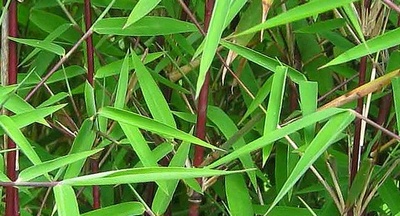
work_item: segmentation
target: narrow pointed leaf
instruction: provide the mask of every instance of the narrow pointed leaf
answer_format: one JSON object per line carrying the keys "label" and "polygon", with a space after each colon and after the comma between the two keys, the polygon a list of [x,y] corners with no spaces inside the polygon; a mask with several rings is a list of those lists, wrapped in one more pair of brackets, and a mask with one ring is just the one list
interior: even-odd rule
{"label": "narrow pointed leaf", "polygon": [[[207,110],[207,117],[215,124],[225,137],[227,140],[233,136],[237,131],[238,133],[238,129],[235,124],[227,114],[222,110],[218,107],[213,106],[209,106]],[[240,156],[240,160],[243,165],[244,169],[249,169],[254,168],[254,164],[252,158],[250,154],[246,155]],[[241,147],[246,145],[246,143],[243,137],[242,137],[240,138],[239,138],[237,142],[236,142],[232,145],[233,149],[237,149]],[[255,189],[257,185],[255,172],[248,172],[248,175]]]}
{"label": "narrow pointed leaf", "polygon": [[301,177],[309,168],[320,156],[333,142],[340,134],[354,119],[354,115],[348,111],[344,113],[338,114],[331,118],[324,126],[311,143],[306,149],[304,153],[296,165],[283,186],[281,190],[276,197],[270,207],[269,212],[284,196],[296,183]]}
{"label": "narrow pointed leaf", "polygon": [[353,48],[349,49],[326,64],[322,67],[326,67],[343,63],[348,62],[355,59],[383,50],[393,47],[400,44],[400,28],[389,31],[383,34],[366,41],[365,43],[362,43]]}
{"label": "narrow pointed leaf", "polygon": [[194,32],[198,30],[194,24],[167,17],[146,16],[141,19],[129,26],[130,27],[123,28],[128,18],[122,17],[106,18],[101,20],[96,23],[93,30],[99,34],[121,35],[124,36],[148,36],[167,35],[181,33],[190,32]]}
{"label": "narrow pointed leaf", "polygon": [[158,86],[150,73],[146,68],[137,55],[133,52],[132,57],[133,64],[135,65],[137,78],[147,106],[149,109],[154,119],[171,127],[176,128],[176,124],[170,109],[167,102]]}
{"label": "narrow pointed leaf", "polygon": [[54,187],[53,186],[53,190],[57,208],[58,214],[60,216],[79,216],[79,210],[77,201],[75,193],[72,187],[67,185],[58,185]]}
{"label": "narrow pointed leaf", "polygon": [[161,0],[140,0],[135,6],[131,12],[123,28],[125,28],[131,25],[142,18],[146,15],[152,10],[159,4]]}
{"label": "narrow pointed leaf", "polygon": [[265,22],[255,26],[243,32],[236,35],[237,36],[253,33],[265,29],[271,28],[277,26],[287,24],[299,20],[309,17],[311,17],[330,10],[346,5],[352,2],[359,1],[357,0],[338,0],[334,1],[318,0],[314,0],[296,7],[278,15],[270,19]]}
{"label": "narrow pointed leaf", "polygon": [[249,196],[248,190],[244,177],[240,174],[235,174],[231,175],[227,175],[225,178],[225,189],[229,208],[231,215],[252,216],[254,215],[251,199],[250,194]]}
{"label": "narrow pointed leaf", "polygon": [[216,0],[215,3],[207,35],[206,35],[204,44],[203,53],[201,60],[199,74],[196,87],[196,99],[199,94],[205,80],[206,74],[211,65],[215,55],[222,33],[224,29],[224,25],[227,17],[230,6],[231,0]]}
{"label": "narrow pointed leaf", "polygon": [[138,202],[126,202],[114,205],[105,207],[103,207],[100,209],[94,210],[80,215],[82,216],[124,216],[143,215],[145,210],[145,209],[142,203]]}
{"label": "narrow pointed leaf", "polygon": [[103,149],[98,149],[94,150],[67,155],[62,157],[59,157],[53,160],[44,162],[40,164],[36,164],[36,165],[25,169],[19,174],[18,179],[17,181],[22,182],[26,182],[31,180],[37,177],[48,173],[49,172],[82,159],[86,158],[102,150]]}
{"label": "narrow pointed leaf", "polygon": [[9,39],[18,43],[24,44],[30,46],[44,50],[54,53],[61,56],[65,55],[65,49],[62,47],[58,45],[51,42],[38,40],[34,39],[29,39],[15,38],[9,37]]}
{"label": "narrow pointed leaf", "polygon": [[[178,180],[170,180],[165,182],[167,182],[167,190],[168,194],[163,191],[164,190],[157,189],[157,190],[152,203],[152,209],[157,215],[161,215],[164,214],[168,207],[172,199],[179,182]],[[178,149],[176,153],[170,162],[169,167],[183,167],[188,156],[190,148],[190,144],[183,142]]]}
{"label": "narrow pointed leaf", "polygon": [[13,120],[9,117],[5,115],[1,115],[0,118],[0,126],[4,131],[16,144],[22,151],[26,156],[34,165],[42,163],[41,162],[41,160],[31,145],[20,130]]}
{"label": "narrow pointed leaf", "polygon": [[[157,162],[154,158],[152,152],[145,139],[138,128],[129,124],[123,123],[119,123],[133,149],[138,156],[144,167],[156,167],[158,166]],[[158,181],[156,182],[163,190],[167,191],[167,185],[165,181]]]}
{"label": "narrow pointed leaf", "polygon": [[217,170],[202,168],[189,168],[167,167],[157,167],[155,168],[140,168],[126,169],[114,171],[111,171],[94,174],[68,179],[61,181],[60,184],[65,185],[77,186],[100,185],[126,184],[131,183],[135,183],[152,182],[160,180],[165,180],[182,179],[204,177],[225,175],[229,174],[238,173],[244,171],[227,171]]}
{"label": "narrow pointed leaf", "polygon": [[190,142],[207,148],[216,149],[220,149],[206,142],[180,130],[171,127],[155,120],[127,111],[109,107],[105,107],[100,110],[98,114],[100,115],[119,122],[131,125],[153,132],[163,135],[169,138],[176,138],[181,140]]}
{"label": "narrow pointed leaf", "polygon": [[393,96],[394,104],[396,114],[397,128],[399,132],[400,130],[400,77],[397,77],[392,80],[392,81]]}
{"label": "narrow pointed leaf", "polygon": [[245,154],[252,152],[272,143],[282,138],[287,135],[289,135],[310,125],[315,123],[326,119],[332,116],[346,111],[342,109],[332,108],[331,109],[327,109],[319,111],[304,117],[285,126],[281,128],[276,130],[272,133],[263,136],[234,151],[211,164],[206,167],[210,168],[214,168],[231,161]]}
{"label": "narrow pointed leaf", "polygon": [[116,96],[114,104],[114,107],[122,109],[123,108],[124,108],[128,85],[129,75],[129,66],[128,53],[127,53],[124,59],[121,69],[117,87]]}
{"label": "narrow pointed leaf", "polygon": [[277,66],[279,66],[283,65],[288,67],[288,72],[287,70],[288,75],[291,79],[293,81],[297,83],[301,81],[305,81],[306,79],[304,75],[298,71],[280,62],[275,59],[262,54],[246,47],[242,46],[222,40],[221,41],[221,45],[233,51],[252,62],[253,62],[273,72],[277,72],[276,71]]}
{"label": "narrow pointed leaf", "polygon": [[[69,154],[82,152],[83,151],[88,151],[91,149],[95,139],[96,134],[95,133],[92,129],[93,125],[93,121],[89,120],[91,119],[86,119],[83,123],[73,143],[70,151]],[[65,173],[64,178],[72,178],[78,176],[84,164],[85,160],[83,159],[81,160],[73,163],[68,166]]]}
{"label": "narrow pointed leaf", "polygon": [[[280,115],[282,108],[283,96],[285,87],[287,71],[287,67],[282,66],[278,66],[274,75],[271,88],[271,93],[269,99],[267,111],[264,126],[264,130],[263,135],[266,135],[276,130],[279,123]],[[273,145],[268,145],[263,148],[263,166],[268,159],[272,149]]]}

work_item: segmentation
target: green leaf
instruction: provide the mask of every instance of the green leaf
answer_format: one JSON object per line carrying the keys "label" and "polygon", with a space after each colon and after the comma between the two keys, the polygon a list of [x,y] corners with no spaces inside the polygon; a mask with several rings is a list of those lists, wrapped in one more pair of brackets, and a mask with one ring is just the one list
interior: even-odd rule
{"label": "green leaf", "polygon": [[334,1],[318,0],[314,0],[296,7],[278,15],[270,19],[243,32],[236,35],[239,36],[256,32],[277,26],[286,24],[306,18],[311,17],[330,10],[346,5],[352,2],[359,1],[357,0],[338,0]]}
{"label": "green leaf", "polygon": [[[300,106],[302,111],[302,115],[305,116],[314,113],[317,109],[318,87],[318,83],[316,82],[311,82],[305,81],[307,82],[300,82],[299,84],[300,102],[301,100]],[[304,128],[304,135],[305,141],[307,144],[311,143],[312,139],[314,138],[315,128],[315,124],[309,126]]]}
{"label": "green leaf", "polygon": [[324,21],[320,21],[315,23],[311,25],[308,25],[297,30],[294,31],[297,33],[305,33],[314,34],[324,32],[329,32],[335,29],[337,29],[343,27],[346,23],[345,19],[341,18],[334,18],[336,19],[331,19]]}
{"label": "green leaf", "polygon": [[216,0],[215,3],[212,15],[207,33],[204,44],[203,53],[201,60],[198,81],[197,79],[196,94],[196,98],[198,97],[201,89],[205,80],[207,72],[210,67],[215,55],[222,33],[224,29],[224,25],[227,17],[230,6],[231,0]]}
{"label": "green leaf", "polygon": [[326,67],[343,63],[374,53],[400,44],[400,28],[387,32],[384,34],[375,37],[365,42],[358,45],[357,46],[346,51],[329,62],[322,67]]}
{"label": "green leaf", "polygon": [[[157,162],[153,156],[152,152],[145,139],[138,128],[129,124],[123,123],[119,123],[133,149],[138,156],[140,160],[145,167],[156,167],[158,166]],[[166,189],[167,187],[166,182],[162,181],[157,181],[157,184],[164,190],[168,190]]]}
{"label": "green leaf", "polygon": [[[46,37],[43,41],[44,42],[52,42],[72,26],[71,24],[64,24],[60,26],[48,35]],[[20,64],[21,65],[23,65],[40,52],[41,49],[40,48],[36,48],[26,56]]]}
{"label": "green leaf", "polygon": [[84,94],[86,109],[89,117],[90,116],[94,116],[96,112],[96,106],[95,102],[94,89],[88,81],[85,82]]}
{"label": "green leaf", "polygon": [[78,204],[76,198],[76,196],[72,187],[67,185],[58,185],[54,187],[53,186],[53,190],[57,208],[58,214],[60,216],[80,216],[79,211]]}
{"label": "green leaf", "polygon": [[135,126],[158,134],[163,135],[169,138],[176,138],[185,141],[193,143],[207,148],[216,149],[220,149],[200,139],[182,131],[171,127],[155,120],[139,115],[134,113],[119,109],[108,107],[104,107],[106,108],[101,108],[98,114],[100,115],[119,122],[119,123],[123,123]]}
{"label": "green leaf", "polygon": [[125,202],[118,204],[114,205],[105,207],[82,214],[80,215],[83,216],[111,216],[109,215],[116,216],[126,216],[139,215],[143,215],[145,209],[142,203],[138,202]]}
{"label": "green leaf", "polygon": [[362,42],[365,42],[365,40],[363,32],[361,26],[359,22],[360,16],[357,11],[356,7],[353,3],[349,3],[351,4],[343,5],[343,9],[354,29],[357,34],[357,35]]}
{"label": "green leaf", "polygon": [[[160,215],[164,214],[168,207],[168,206],[172,199],[175,191],[178,185],[179,180],[170,180],[166,182],[167,184],[167,192],[169,193],[165,193],[163,190],[157,189],[152,204],[152,210],[158,215]],[[173,157],[170,162],[169,167],[181,167],[185,165],[185,162],[188,157],[189,152],[190,148],[190,144],[188,143],[183,142],[178,149]]]}
{"label": "green leaf", "polygon": [[116,96],[114,104],[114,107],[122,109],[123,108],[124,108],[126,96],[127,96],[128,85],[129,77],[129,66],[128,53],[127,53],[124,59],[121,69],[117,87]]}
{"label": "green leaf", "polygon": [[303,74],[296,70],[274,59],[264,55],[260,53],[246,47],[242,46],[222,40],[221,41],[221,45],[235,52],[245,58],[273,72],[277,72],[276,71],[277,66],[282,66],[280,65],[286,66],[288,67],[287,72],[292,81],[298,83],[301,81],[306,81],[306,77]]}
{"label": "green leaf", "polygon": [[160,89],[152,77],[150,73],[146,68],[137,55],[133,53],[132,60],[134,64],[136,69],[136,73],[140,87],[147,105],[153,118],[157,121],[174,128],[177,128],[172,114],[167,102],[162,93]]}
{"label": "green leaf", "polygon": [[131,183],[139,183],[156,181],[161,180],[185,179],[192,178],[215,176],[225,175],[230,174],[242,172],[243,171],[229,171],[215,170],[203,168],[191,168],[169,167],[156,167],[152,168],[137,168],[125,169],[114,171],[103,172],[64,180],[59,183],[65,185],[77,186],[100,185],[126,184]]}
{"label": "green leaf", "polygon": [[[14,122],[18,128],[22,128],[40,120],[49,115],[64,107],[66,105],[64,104],[60,104],[62,105],[58,105],[50,107],[40,108],[18,114],[9,117],[14,121]],[[4,132],[0,127],[0,134],[4,134]]]}
{"label": "green leaf", "polygon": [[38,106],[36,107],[38,108],[42,108],[50,106],[60,101],[69,96],[69,94],[65,92],[62,92],[58,93],[54,95],[53,95],[45,101]]}
{"label": "green leaf", "polygon": [[[3,96],[5,97],[1,97],[0,100],[0,101],[4,101],[4,107],[14,113],[19,114],[26,112],[35,110],[35,108],[18,95],[14,93],[6,95]],[[48,126],[48,125],[44,118],[37,120],[38,123]]]}
{"label": "green leaf", "polygon": [[304,153],[296,165],[283,186],[281,190],[276,197],[272,203],[268,211],[269,212],[284,196],[296,183],[301,177],[309,168],[319,157],[333,142],[340,134],[354,119],[354,115],[349,112],[344,112],[346,113],[341,113],[334,116],[328,121],[310,144],[306,149]]}
{"label": "green leaf", "polygon": [[[85,69],[77,65],[74,65],[58,70],[53,74],[50,77],[45,83],[47,84],[56,83],[54,82],[64,81],[66,77],[69,79],[86,73]],[[37,75],[35,74],[30,76],[26,78],[26,74],[18,74],[18,81],[20,82],[25,79],[25,80],[24,84],[29,85],[35,85],[40,82],[41,78]]]}
{"label": "green leaf", "polygon": [[[114,61],[107,65],[100,67],[96,72],[95,78],[104,78],[110,76],[117,75],[121,70],[124,59],[119,60],[115,61]],[[146,55],[144,60],[143,63],[146,64],[151,62],[161,57],[164,54],[161,52],[157,52],[153,53],[150,53]],[[130,56],[128,57],[129,63],[129,70],[133,70],[134,69],[134,65],[132,61]]]}
{"label": "green leaf", "polygon": [[159,4],[161,0],[139,0],[137,4],[136,4],[134,8],[131,12],[123,28],[124,28],[128,27],[142,18],[146,15],[152,10]]}
{"label": "green leaf", "polygon": [[270,94],[273,78],[275,76],[271,76],[262,86],[259,90],[254,98],[254,100],[252,100],[250,105],[249,105],[247,110],[240,121],[241,124],[252,112],[253,114],[254,110],[262,104],[266,97]]}
{"label": "green leaf", "polygon": [[400,207],[398,204],[398,200],[400,200],[400,193],[397,188],[397,186],[394,181],[393,179],[386,179],[385,181],[378,189],[379,196],[385,204],[387,204],[391,211],[392,216],[393,215],[397,215],[400,211]]}
{"label": "green leaf", "polygon": [[146,16],[136,22],[128,27],[124,28],[123,27],[127,20],[128,19],[124,17],[110,18],[106,18],[101,20],[96,23],[94,27],[94,31],[99,34],[106,34],[128,36],[148,36],[165,35],[198,31],[195,25],[190,23],[167,17]]}
{"label": "green leaf", "polygon": [[[238,132],[238,129],[235,124],[227,114],[222,110],[218,107],[212,106],[208,106],[207,111],[207,117],[215,124],[225,137],[227,140],[233,136]],[[243,165],[244,169],[250,169],[254,168],[254,164],[252,158],[250,154],[246,155],[240,156],[240,160]],[[233,149],[237,149],[241,147],[246,145],[246,143],[243,137],[241,137],[232,145]],[[256,177],[255,172],[248,172],[248,175],[255,189],[257,186]]]}
{"label": "green leaf", "polygon": [[243,216],[247,215],[251,216],[254,215],[251,199],[250,195],[249,195],[245,180],[241,174],[232,174],[234,175],[229,175],[225,177],[225,187],[228,204],[230,212],[231,215],[240,216],[238,215]]}
{"label": "green leaf", "polygon": [[[89,151],[91,149],[95,139],[96,135],[94,131],[92,129],[93,125],[93,121],[89,119],[85,119],[73,143],[70,151],[69,154],[77,153],[85,151]],[[84,164],[85,160],[80,160],[69,165],[65,173],[64,178],[72,178],[78,176]]]}
{"label": "green leaf", "polygon": [[332,116],[340,113],[345,112],[345,110],[336,108],[332,108],[328,109],[325,109],[304,117],[285,126],[279,129],[277,129],[272,133],[263,136],[234,151],[231,153],[223,157],[211,164],[206,167],[210,168],[214,168],[231,161],[241,156],[242,155],[250,153],[274,142],[303,128],[315,123],[326,119]]}
{"label": "green leaf", "polygon": [[33,164],[36,165],[41,163],[41,160],[31,145],[19,129],[18,127],[13,120],[9,117],[5,115],[1,115],[0,118],[0,126],[4,131],[16,144]]}
{"label": "green leaf", "polygon": [[364,191],[365,187],[368,187],[370,175],[372,171],[374,165],[372,160],[373,159],[370,158],[363,160],[358,171],[357,172],[349,191],[348,194],[346,202],[346,207],[351,207],[359,198],[360,194]]}
{"label": "green leaf", "polygon": [[88,151],[72,154],[71,154],[48,161],[38,164],[35,165],[25,169],[20,173],[18,177],[17,182],[24,182],[29,181],[37,177],[45,174],[49,172],[75,162],[82,159],[86,158],[102,150],[103,149],[97,149],[95,150]]}
{"label": "green leaf", "polygon": [[[286,83],[287,67],[283,66],[278,66],[274,75],[271,88],[271,93],[269,99],[267,111],[265,120],[264,127],[263,135],[267,135],[271,133],[276,130],[279,123],[280,116],[282,108],[282,104],[285,86]],[[263,148],[263,165],[265,164],[272,150],[273,145],[268,145]]]}
{"label": "green leaf", "polygon": [[393,96],[395,111],[396,115],[397,127],[398,131],[400,131],[400,78],[398,77],[394,78],[393,77],[392,82]]}
{"label": "green leaf", "polygon": [[50,42],[33,39],[26,39],[9,37],[9,39],[18,43],[24,44],[30,46],[51,52],[61,56],[65,55],[65,49],[62,47],[56,44]]}

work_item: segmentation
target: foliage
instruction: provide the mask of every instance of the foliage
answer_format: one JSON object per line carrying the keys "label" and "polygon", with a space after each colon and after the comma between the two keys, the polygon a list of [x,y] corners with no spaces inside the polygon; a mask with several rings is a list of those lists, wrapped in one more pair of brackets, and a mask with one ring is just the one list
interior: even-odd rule
{"label": "foliage", "polygon": [[[14,182],[7,168],[10,162],[0,163],[0,185],[4,188],[17,187],[21,215],[152,215],[187,215],[196,195],[202,198],[199,214],[219,215],[400,215],[399,169],[400,93],[400,59],[399,1],[321,0],[306,1],[240,0],[206,0],[115,0],[111,1],[93,0],[31,0],[18,3],[18,37],[8,37],[8,43],[16,43],[19,61],[17,83],[9,85],[4,81],[10,74],[6,64],[2,64],[3,83],[0,89],[0,103],[4,112],[0,116],[0,133],[16,143],[16,149],[7,148],[8,139],[4,139],[4,147],[0,154],[2,161],[12,152],[17,151],[18,176]],[[202,104],[207,107],[205,139],[195,133]],[[199,147],[206,152],[200,168],[192,165]],[[9,0],[3,6],[2,21],[7,21],[6,12],[16,0]],[[209,90],[205,101],[199,98],[202,87]],[[0,205],[0,212],[4,216],[9,200]],[[3,39],[2,55],[7,54],[7,45]],[[93,19],[92,25],[85,26],[89,16]],[[84,9],[88,1],[92,14]],[[357,157],[352,149],[361,149]],[[94,66],[94,80],[89,76]],[[94,53],[92,66],[90,53]],[[209,15],[204,8],[212,9]]]}

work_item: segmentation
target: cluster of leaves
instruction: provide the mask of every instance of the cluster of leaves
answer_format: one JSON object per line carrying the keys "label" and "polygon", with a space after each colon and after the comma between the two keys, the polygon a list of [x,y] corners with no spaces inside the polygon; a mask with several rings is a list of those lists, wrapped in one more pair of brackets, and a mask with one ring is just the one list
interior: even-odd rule
{"label": "cluster of leaves", "polygon": [[[187,214],[190,195],[196,192],[203,195],[201,209],[212,215],[230,214],[235,215],[362,215],[368,213],[397,215],[400,211],[398,186],[399,162],[397,146],[400,137],[391,131],[399,131],[400,119],[399,39],[400,33],[396,12],[380,1],[337,0],[333,1],[317,0],[301,2],[294,0],[279,2],[255,0],[215,0],[207,34],[200,28],[206,16],[204,0],[181,1],[159,0],[91,0],[94,24],[86,32],[83,0],[33,0],[18,3],[19,38],[8,37],[18,44],[19,71],[17,84],[0,86],[0,105],[9,112],[0,116],[0,133],[14,141],[21,154],[18,160],[19,173],[17,181],[11,181],[4,172],[0,172],[1,185],[18,187],[21,215],[83,215],[170,215]],[[192,135],[196,121],[197,99],[208,72],[211,78],[208,101],[206,141]],[[93,85],[87,80],[88,50],[81,44],[89,34],[93,34],[95,72]],[[361,133],[361,144],[365,142],[354,179],[349,171],[355,157],[350,153],[356,133]],[[366,85],[357,86],[358,62],[360,57],[368,58],[367,73],[372,78]],[[191,167],[195,145],[205,147],[207,155],[201,168]],[[363,98],[364,112],[360,114],[354,111],[357,99]],[[100,196],[102,208],[92,211],[93,196]],[[364,118],[362,130],[354,132],[353,120]],[[394,100],[385,109],[380,105],[389,98]],[[94,162],[99,169],[94,174],[89,162]],[[98,188],[89,186],[99,186],[100,195],[91,195]],[[365,121],[379,129],[365,126]],[[17,149],[4,149],[3,154]],[[189,9],[189,16],[183,9]],[[3,76],[7,71],[2,67]]]}

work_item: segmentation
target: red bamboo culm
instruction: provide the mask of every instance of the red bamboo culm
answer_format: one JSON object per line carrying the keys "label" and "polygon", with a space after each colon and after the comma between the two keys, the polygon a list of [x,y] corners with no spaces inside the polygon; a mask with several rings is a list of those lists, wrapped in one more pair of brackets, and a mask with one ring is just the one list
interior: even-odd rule
{"label": "red bamboo culm", "polygon": [[[17,75],[18,69],[17,67],[18,63],[17,50],[17,46],[16,42],[9,40],[8,43],[8,85],[17,84]],[[18,189],[9,185],[6,189],[6,196],[5,200],[6,202],[5,206],[6,216],[19,216],[19,206]],[[17,7],[17,0],[11,0],[8,11],[8,37],[18,37]],[[6,165],[7,175],[11,181],[16,181],[17,177],[17,156],[18,152],[14,150],[6,153]],[[6,138],[6,149],[16,149],[16,144],[10,138]]]}
{"label": "red bamboo culm", "polygon": [[[91,35],[86,38],[87,58],[87,80],[94,88],[94,49],[93,44],[92,35]],[[85,0],[84,3],[84,14],[86,31],[88,31],[92,25],[91,4],[90,0]],[[93,209],[99,209],[100,207],[100,190],[99,186],[96,185],[92,187],[93,193],[92,191],[93,201]],[[90,162],[92,174],[93,173],[97,173],[99,164],[97,159],[91,159],[91,164]]]}
{"label": "red bamboo culm", "polygon": [[[197,111],[196,132],[196,136],[201,139],[205,141],[206,133],[206,125],[207,115],[206,117],[208,102],[208,97],[210,77],[209,70],[206,74],[205,80],[200,91],[198,102]],[[190,198],[191,201],[189,209],[189,216],[199,216],[199,209],[201,202],[201,195],[196,193]],[[205,8],[204,31],[207,32],[212,14],[215,1],[213,0],[206,0]],[[198,167],[202,164],[204,157],[204,147],[196,145],[194,151],[193,167]],[[201,186],[202,183],[200,178],[197,179]]]}

